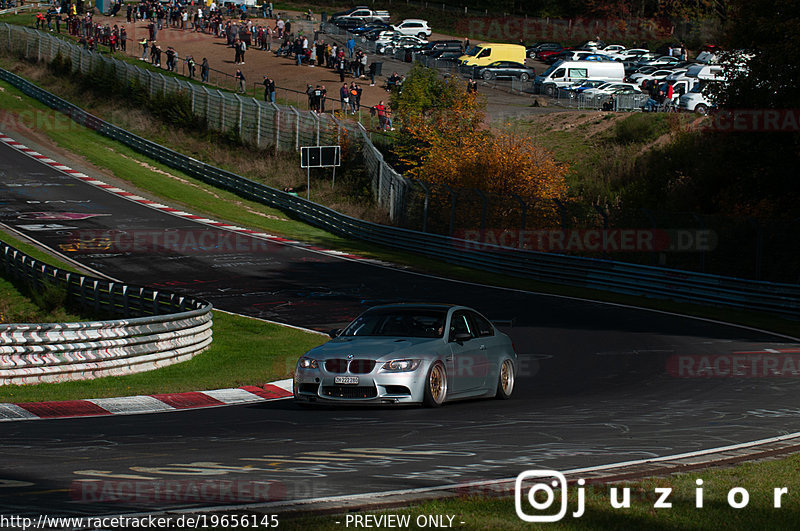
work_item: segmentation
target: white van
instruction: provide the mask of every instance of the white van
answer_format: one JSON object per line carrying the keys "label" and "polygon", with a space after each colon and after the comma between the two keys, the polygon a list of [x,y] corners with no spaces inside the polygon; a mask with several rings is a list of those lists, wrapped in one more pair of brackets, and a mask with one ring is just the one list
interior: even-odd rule
{"label": "white van", "polygon": [[539,92],[551,96],[555,95],[559,87],[566,87],[586,79],[622,82],[625,75],[623,63],[614,61],[558,61],[541,74],[535,77],[534,85]]}
{"label": "white van", "polygon": [[695,112],[705,116],[713,106],[713,104],[704,93],[703,90],[708,83],[717,83],[725,81],[723,67],[720,65],[692,65],[685,73],[686,79],[694,81],[689,91],[680,96],[678,106],[681,111]]}

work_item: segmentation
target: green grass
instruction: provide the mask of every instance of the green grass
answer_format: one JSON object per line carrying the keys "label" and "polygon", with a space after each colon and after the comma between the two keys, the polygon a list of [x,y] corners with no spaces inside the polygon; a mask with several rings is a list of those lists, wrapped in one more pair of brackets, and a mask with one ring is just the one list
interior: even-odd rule
{"label": "green grass", "polygon": [[[413,523],[419,515],[454,515],[454,529],[501,529],[508,531],[527,529],[569,530],[582,529],[796,529],[798,515],[796,486],[800,481],[800,456],[795,455],[780,460],[744,464],[731,468],[702,470],[689,474],[649,478],[630,483],[618,483],[610,485],[590,485],[586,487],[585,514],[577,519],[570,516],[577,507],[576,487],[569,487],[568,515],[558,523],[542,524],[528,524],[517,518],[513,498],[493,498],[475,497],[438,500],[404,508],[370,513],[377,515],[391,514],[410,515]],[[334,530],[345,528],[346,515],[333,515],[281,518],[281,525],[292,529]],[[734,509],[728,505],[728,492],[735,487],[745,488],[749,494],[749,503],[746,508]],[[609,487],[617,487],[620,500],[623,488],[630,487],[630,508],[611,508]],[[653,508],[654,503],[660,495],[654,489],[665,487],[673,489],[668,500],[673,508]],[[788,488],[788,494],[783,496],[782,508],[773,508],[773,488]],[[703,508],[696,508],[697,478],[703,479]],[[362,514],[351,510],[348,515]],[[535,514],[528,505],[528,514]]]}

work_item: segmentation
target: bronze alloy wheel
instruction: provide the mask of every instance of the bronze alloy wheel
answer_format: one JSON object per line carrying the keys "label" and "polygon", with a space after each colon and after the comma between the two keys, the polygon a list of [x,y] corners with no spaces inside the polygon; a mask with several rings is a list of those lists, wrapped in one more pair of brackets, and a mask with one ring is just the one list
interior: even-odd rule
{"label": "bronze alloy wheel", "polygon": [[429,371],[425,389],[424,401],[427,406],[432,407],[438,407],[442,405],[446,399],[447,389],[447,376],[445,368],[441,362],[437,361],[432,366]]}
{"label": "bronze alloy wheel", "polygon": [[515,378],[513,362],[509,359],[505,359],[500,367],[497,394],[497,398],[506,399],[510,398],[513,392],[515,382]]}

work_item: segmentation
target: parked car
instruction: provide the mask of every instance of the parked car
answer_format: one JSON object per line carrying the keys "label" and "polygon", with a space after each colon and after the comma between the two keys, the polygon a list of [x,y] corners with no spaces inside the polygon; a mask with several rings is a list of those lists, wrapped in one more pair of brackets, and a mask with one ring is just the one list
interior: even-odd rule
{"label": "parked car", "polygon": [[462,52],[458,50],[448,49],[444,49],[436,52],[430,56],[435,59],[445,61],[450,61],[456,63],[458,62],[462,54]]}
{"label": "parked car", "polygon": [[371,22],[366,22],[362,23],[355,27],[348,30],[352,33],[356,35],[362,35],[372,31],[379,30],[390,30],[391,26],[385,22],[379,21],[375,21]]}
{"label": "parked car", "polygon": [[643,93],[637,84],[620,82],[608,82],[594,88],[588,89],[582,93],[586,96],[595,96],[603,94],[607,95],[620,92],[639,93]]}
{"label": "parked car", "polygon": [[598,51],[609,55],[620,52],[624,51],[625,47],[623,45],[615,44],[610,44],[612,45],[607,45],[597,50]]}
{"label": "parked car", "polygon": [[378,43],[386,43],[390,41],[394,37],[398,35],[392,30],[387,30],[375,29],[367,32],[361,35],[360,38],[362,42],[371,41]]}
{"label": "parked car", "polygon": [[331,340],[307,352],[297,362],[293,383],[294,399],[301,404],[323,403],[360,405],[365,404],[423,404],[430,407],[437,407],[453,400],[484,397],[510,398],[513,392],[518,363],[511,340],[487,319],[473,309],[461,306],[436,304],[395,304],[371,308],[352,321],[344,330],[331,331]]}
{"label": "parked car", "polygon": [[339,28],[346,31],[350,31],[366,23],[367,22],[361,19],[348,18],[340,19],[333,22]]}
{"label": "parked car", "polygon": [[427,21],[420,19],[405,19],[400,24],[391,26],[395,31],[403,35],[412,36],[416,36],[422,38],[426,38],[431,35],[432,32]]}
{"label": "parked car", "polygon": [[559,88],[569,86],[587,79],[596,79],[611,82],[622,82],[624,75],[623,65],[615,61],[572,61],[568,62],[557,62],[535,78],[535,85],[538,91],[549,96],[554,96]]}
{"label": "parked car", "polygon": [[642,72],[638,72],[633,74],[628,78],[630,82],[639,85],[643,82],[647,80],[660,80],[665,79],[672,74],[675,73],[673,70],[661,69],[657,69],[646,73]]}
{"label": "parked car", "polygon": [[564,48],[560,43],[554,42],[538,42],[526,47],[526,51],[527,57],[532,58],[536,58],[538,52],[545,51],[560,51]]}
{"label": "parked car", "polygon": [[422,49],[428,42],[424,39],[413,36],[402,36],[402,35],[393,39],[389,42],[383,45],[376,45],[376,53],[390,55],[399,50],[405,50],[414,51]]}
{"label": "parked car", "polygon": [[561,59],[557,56],[561,53],[574,50],[576,48],[570,47],[565,47],[558,51],[554,50],[545,50],[537,53],[537,59],[538,59],[548,64],[553,64]]}
{"label": "parked car", "polygon": [[511,79],[518,79],[523,82],[527,81],[535,76],[535,72],[533,68],[528,67],[521,63],[509,61],[498,61],[485,66],[479,67],[475,67],[473,73],[473,78],[480,78],[485,80],[506,78]]}
{"label": "parked car", "polygon": [[353,19],[364,22],[369,22],[379,20],[386,22],[389,22],[389,11],[379,10],[374,11],[368,7],[364,6],[358,6],[348,10],[332,14],[329,20],[333,23],[338,25],[340,21],[343,21],[349,19]]}
{"label": "parked car", "polygon": [[578,94],[582,93],[588,89],[595,88],[608,82],[604,80],[591,79],[587,79],[566,87],[562,87],[561,90],[566,92],[569,97],[573,97]]}
{"label": "parked car", "polygon": [[524,46],[516,44],[498,43],[481,43],[469,49],[461,58],[461,64],[465,66],[486,66],[497,61],[511,61],[524,64],[526,57],[526,51]]}
{"label": "parked car", "polygon": [[584,41],[575,48],[579,50],[593,51],[597,51],[605,46],[605,42],[598,40],[590,40],[588,41]]}
{"label": "parked car", "polygon": [[613,60],[609,56],[602,54],[588,51],[572,50],[565,50],[556,55],[556,57],[561,60],[568,61],[590,60],[597,61],[609,61]]}
{"label": "parked car", "polygon": [[676,65],[682,62],[681,61],[680,58],[669,56],[661,56],[654,59],[645,60],[642,64],[644,66],[663,66]]}
{"label": "parked car", "polygon": [[614,60],[623,61],[630,59],[638,59],[638,57],[644,54],[650,53],[648,50],[640,48],[636,48],[632,49],[628,49],[615,52],[604,52],[613,58]]}
{"label": "parked car", "polygon": [[462,55],[462,43],[458,40],[438,40],[434,41],[429,41],[427,45],[417,53],[421,55],[433,55],[437,52],[444,50],[448,50],[458,52],[459,56]]}

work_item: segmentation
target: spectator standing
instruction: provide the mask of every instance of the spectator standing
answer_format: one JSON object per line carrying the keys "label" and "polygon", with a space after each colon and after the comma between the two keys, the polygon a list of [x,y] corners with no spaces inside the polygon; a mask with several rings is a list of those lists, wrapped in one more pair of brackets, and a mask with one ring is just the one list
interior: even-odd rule
{"label": "spectator standing", "polygon": [[371,62],[369,66],[370,86],[375,86],[375,77],[377,69],[377,66],[375,62]]}
{"label": "spectator standing", "polygon": [[347,111],[347,106],[350,100],[350,92],[348,87],[345,82],[340,89],[340,99],[341,109],[345,114]]}
{"label": "spectator standing", "polygon": [[139,60],[145,61],[147,60],[148,54],[148,41],[145,37],[139,43],[142,48],[142,55]]}
{"label": "spectator standing", "polygon": [[346,47],[348,52],[348,56],[349,58],[353,58],[353,56],[355,48],[355,41],[353,36],[351,35],[346,42]]}
{"label": "spectator standing", "polygon": [[376,112],[379,119],[379,124],[382,131],[388,130],[386,129],[394,130],[393,124],[385,105],[382,99],[374,108]]}
{"label": "spectator standing", "polygon": [[209,73],[210,69],[209,64],[207,58],[204,57],[201,64],[201,82],[206,83],[208,82],[209,78]]}
{"label": "spectator standing", "polygon": [[189,77],[192,79],[195,77],[196,67],[196,63],[192,56],[188,55],[185,60],[187,67]]}
{"label": "spectator standing", "polygon": [[244,94],[246,91],[246,80],[244,75],[241,70],[242,69],[237,69],[235,75],[235,79],[237,82],[238,92]]}
{"label": "spectator standing", "polygon": [[360,61],[359,76],[360,77],[366,77],[366,75],[368,60],[367,54],[365,52],[361,51]]}
{"label": "spectator standing", "polygon": [[275,103],[275,84],[272,79],[265,75],[264,77],[263,84],[265,88],[264,97],[265,101]]}
{"label": "spectator standing", "polygon": [[[120,30],[120,47],[123,52],[126,52],[127,32],[126,28],[123,26]],[[58,30],[58,17],[56,20],[56,25]]]}
{"label": "spectator standing", "polygon": [[177,54],[175,50],[170,46],[169,46],[166,52],[166,65],[168,71],[175,71],[176,67],[176,58]]}

